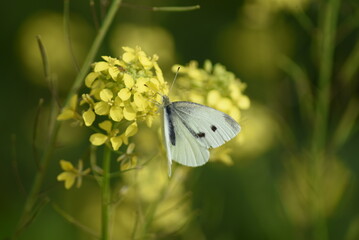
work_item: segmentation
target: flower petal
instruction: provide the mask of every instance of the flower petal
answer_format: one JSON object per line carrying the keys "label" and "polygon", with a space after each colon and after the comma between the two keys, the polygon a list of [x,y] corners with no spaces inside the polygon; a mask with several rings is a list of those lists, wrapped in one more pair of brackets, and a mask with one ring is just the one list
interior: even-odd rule
{"label": "flower petal", "polygon": [[154,62],[153,64],[154,66],[157,78],[159,81],[159,82],[163,84],[164,83],[165,83],[162,71],[157,62]]}
{"label": "flower petal", "polygon": [[127,106],[126,105],[123,111],[123,114],[125,119],[131,121],[135,119],[136,117],[136,113],[130,105]]}
{"label": "flower petal", "polygon": [[148,103],[144,97],[139,93],[135,93],[134,96],[134,102],[136,106],[137,106],[140,111],[142,111],[146,108],[148,104],[146,103]]}
{"label": "flower petal", "polygon": [[63,172],[61,173],[57,176],[57,180],[60,181],[65,181],[65,187],[66,189],[70,189],[73,185],[75,181],[76,177],[77,176],[73,173],[69,172]]}
{"label": "flower petal", "polygon": [[110,107],[106,102],[101,102],[103,101],[95,103],[94,108],[96,114],[101,115],[107,115],[109,113]]}
{"label": "flower petal", "polygon": [[102,100],[106,102],[110,101],[113,98],[113,94],[111,90],[107,89],[103,89],[102,91],[101,89],[100,96],[101,100]]}
{"label": "flower petal", "polygon": [[91,108],[88,109],[88,110],[84,112],[82,116],[86,126],[91,126],[95,119],[95,114]]}
{"label": "flower petal", "polygon": [[107,62],[101,61],[96,63],[94,68],[94,72],[99,72],[107,70],[109,68],[109,64]]}
{"label": "flower petal", "polygon": [[136,82],[137,90],[140,94],[141,93],[145,92],[149,90],[148,86],[147,88],[148,79],[143,77],[141,77],[137,79],[137,84]]}
{"label": "flower petal", "polygon": [[99,122],[99,127],[104,130],[108,133],[112,130],[112,122],[108,120],[106,120],[104,121],[100,123]]}
{"label": "flower petal", "polygon": [[75,110],[76,110],[78,101],[78,97],[77,94],[74,94],[71,98],[69,104],[69,108]]}
{"label": "flower petal", "polygon": [[219,110],[224,112],[228,112],[233,106],[233,105],[232,101],[228,98],[222,98],[215,104],[218,109]]}
{"label": "flower petal", "polygon": [[123,75],[123,80],[125,84],[126,87],[130,89],[131,88],[134,86],[134,80],[132,76],[126,73]]}
{"label": "flower petal", "polygon": [[213,106],[215,106],[217,102],[218,102],[221,97],[221,96],[218,90],[211,90],[207,95],[207,101],[208,105]]}
{"label": "flower petal", "polygon": [[74,169],[74,167],[71,162],[64,160],[60,160],[60,164],[61,168],[65,171],[70,171]]}
{"label": "flower petal", "polygon": [[100,74],[96,72],[92,72],[88,74],[85,79],[85,84],[88,88],[92,88],[91,87],[93,83],[97,78],[99,75]]}
{"label": "flower petal", "polygon": [[126,63],[130,63],[135,60],[136,57],[134,53],[130,52],[125,52],[122,56],[122,60],[126,62]]}
{"label": "flower petal", "polygon": [[125,132],[125,136],[128,137],[134,136],[137,133],[138,129],[137,122],[135,122],[133,123],[127,127],[126,131]]}
{"label": "flower petal", "polygon": [[153,66],[153,64],[151,60],[144,54],[139,56],[139,60],[142,65],[145,69],[151,69]]}
{"label": "flower petal", "polygon": [[117,79],[117,77],[120,71],[119,70],[115,65],[114,67],[110,67],[108,71],[110,76],[111,76],[112,79],[116,81]]}
{"label": "flower petal", "polygon": [[106,135],[99,133],[94,133],[96,134],[92,134],[89,139],[92,144],[96,146],[99,146],[105,143],[108,138]]}
{"label": "flower petal", "polygon": [[122,134],[121,136],[122,140],[125,145],[128,145],[128,138],[129,137],[125,136],[125,134]]}
{"label": "flower petal", "polygon": [[127,148],[126,153],[127,154],[132,154],[135,148],[135,144],[134,143],[130,143]]}
{"label": "flower petal", "polygon": [[131,96],[131,93],[129,89],[125,88],[124,88],[120,90],[118,94],[118,98],[119,97],[124,101],[128,100]]}
{"label": "flower petal", "polygon": [[112,119],[117,122],[120,122],[123,118],[123,112],[121,107],[116,106],[112,106],[110,109],[110,110],[109,114]]}
{"label": "flower petal", "polygon": [[73,119],[75,117],[75,113],[72,109],[66,108],[64,108],[61,113],[57,116],[57,120],[61,121],[64,120]]}
{"label": "flower petal", "polygon": [[113,137],[110,139],[112,147],[116,152],[121,146],[123,142],[122,139],[122,137],[120,136],[115,136],[117,137]]}
{"label": "flower petal", "polygon": [[250,98],[249,100],[248,96],[242,95],[239,99],[237,105],[238,103],[239,108],[244,109],[248,109],[250,106]]}

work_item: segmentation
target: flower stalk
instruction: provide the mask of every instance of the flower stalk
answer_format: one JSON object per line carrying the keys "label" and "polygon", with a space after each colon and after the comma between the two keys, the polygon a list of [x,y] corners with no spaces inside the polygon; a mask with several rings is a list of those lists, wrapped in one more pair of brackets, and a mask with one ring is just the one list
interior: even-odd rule
{"label": "flower stalk", "polygon": [[101,232],[102,240],[109,240],[110,230],[109,224],[110,214],[111,192],[110,180],[111,156],[111,148],[106,146],[104,149],[103,166],[102,190],[102,211]]}
{"label": "flower stalk", "polygon": [[[35,178],[28,196],[27,197],[22,215],[20,216],[16,232],[14,237],[16,238],[24,227],[27,226],[32,219],[34,214],[33,210],[38,200],[38,196],[41,190],[46,172],[54,149],[57,136],[59,130],[61,125],[61,121],[56,121],[53,128],[49,138],[49,143],[46,147],[40,161],[40,170],[36,173]],[[98,51],[101,44],[111,24],[120,5],[122,0],[114,0],[104,20],[103,24],[98,33],[83,64],[81,69],[75,80],[73,85],[69,92],[66,100],[65,105],[66,106],[73,96],[81,86],[95,56]]]}
{"label": "flower stalk", "polygon": [[319,57],[320,61],[319,76],[318,90],[316,102],[315,118],[314,123],[312,147],[313,164],[311,178],[313,186],[312,201],[312,215],[314,223],[314,228],[313,239],[324,240],[328,239],[328,231],[325,219],[325,214],[321,196],[323,196],[320,181],[323,169],[323,164],[326,159],[327,130],[330,102],[330,94],[335,44],[336,27],[337,23],[340,4],[340,0],[331,0],[324,4],[326,4],[322,22],[320,50]]}

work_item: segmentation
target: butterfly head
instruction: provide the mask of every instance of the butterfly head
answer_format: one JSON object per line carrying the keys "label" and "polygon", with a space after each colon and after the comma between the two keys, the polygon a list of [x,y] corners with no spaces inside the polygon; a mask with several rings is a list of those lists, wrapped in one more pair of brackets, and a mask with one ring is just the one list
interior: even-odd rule
{"label": "butterfly head", "polygon": [[164,95],[162,95],[162,103],[163,107],[165,107],[171,104],[171,103],[168,96]]}

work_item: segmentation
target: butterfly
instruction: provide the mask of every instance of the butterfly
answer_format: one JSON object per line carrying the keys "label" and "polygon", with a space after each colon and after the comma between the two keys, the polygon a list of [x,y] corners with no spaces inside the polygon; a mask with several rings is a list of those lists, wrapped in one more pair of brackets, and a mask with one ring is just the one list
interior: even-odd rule
{"label": "butterfly", "polygon": [[209,159],[210,154],[208,149],[219,147],[236,136],[240,132],[241,128],[239,124],[232,118],[226,114],[213,108],[192,102],[182,101],[171,102],[167,96],[162,96],[163,116],[163,130],[167,152],[168,166],[168,175],[171,176],[172,161],[175,161],[183,165],[193,167],[204,165]]}

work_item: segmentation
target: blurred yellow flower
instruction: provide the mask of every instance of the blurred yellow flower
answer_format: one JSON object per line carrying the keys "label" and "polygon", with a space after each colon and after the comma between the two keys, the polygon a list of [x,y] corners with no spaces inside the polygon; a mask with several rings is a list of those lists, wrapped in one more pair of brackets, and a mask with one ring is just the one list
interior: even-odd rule
{"label": "blurred yellow flower", "polygon": [[77,188],[81,187],[82,181],[82,177],[90,173],[90,168],[83,170],[83,164],[82,160],[79,160],[78,164],[78,168],[74,167],[71,162],[63,160],[60,160],[60,165],[64,172],[60,173],[57,177],[58,182],[59,181],[64,181],[65,187],[66,189],[70,189],[72,187],[76,180],[77,180],[76,188],[77,186]]}
{"label": "blurred yellow flower", "polygon": [[78,97],[76,94],[72,96],[69,102],[68,106],[66,106],[62,109],[61,113],[57,116],[57,120],[61,120],[60,121],[64,120],[75,119],[79,119],[79,116],[77,112],[77,107]]}
{"label": "blurred yellow flower", "polygon": [[[314,167],[314,159],[308,158],[310,156],[297,156],[287,160],[286,163],[287,170],[281,180],[280,189],[283,205],[290,220],[297,226],[306,226],[311,224],[316,221],[308,210],[315,206],[318,211],[325,216],[330,216],[336,208],[344,194],[350,178],[350,171],[344,166],[340,160],[331,157],[327,157],[321,162],[320,167]],[[316,173],[317,178],[313,179],[313,171],[321,171]]]}
{"label": "blurred yellow flower", "polygon": [[134,143],[130,143],[127,148],[126,152],[119,157],[118,157],[117,161],[121,162],[120,166],[120,170],[122,171],[135,167],[137,164],[137,158],[136,154],[134,154],[135,145]]}
{"label": "blurred yellow flower", "polygon": [[[246,86],[246,84],[242,82],[231,72],[227,71],[223,65],[217,63],[213,65],[208,59],[204,63],[203,68],[199,68],[197,61],[191,61],[187,66],[175,65],[171,69],[176,72],[179,66],[180,68],[176,89],[181,89],[175,93],[179,99],[187,99],[194,102],[206,105],[226,113],[238,122],[241,122],[241,111],[250,108],[250,99],[244,93]],[[233,164],[229,154],[230,150],[228,144],[218,149],[214,150],[210,160],[219,160],[227,164]]]}
{"label": "blurred yellow flower", "polygon": [[[121,55],[123,50],[120,46],[133,45],[138,45],[143,47],[146,51],[150,53],[154,53],[158,54],[161,58],[161,66],[167,69],[174,63],[175,53],[173,37],[171,35],[166,29],[158,26],[145,26],[126,23],[128,24],[119,24],[113,28],[112,35],[109,39],[110,39],[110,49],[114,52],[116,56]],[[136,57],[133,51],[129,51],[123,59],[128,62],[132,62],[132,58]],[[146,65],[144,61],[141,62]]]}

